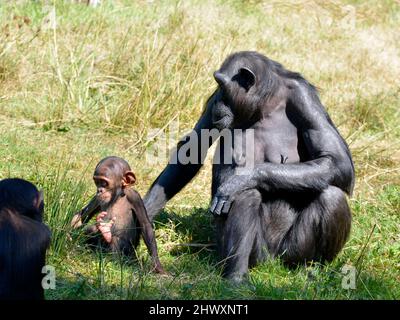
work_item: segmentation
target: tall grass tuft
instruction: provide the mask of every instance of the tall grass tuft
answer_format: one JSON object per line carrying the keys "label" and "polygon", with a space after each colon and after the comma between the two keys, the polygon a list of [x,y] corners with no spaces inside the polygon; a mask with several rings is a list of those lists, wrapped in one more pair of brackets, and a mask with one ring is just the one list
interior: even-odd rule
{"label": "tall grass tuft", "polygon": [[63,255],[70,249],[72,245],[76,244],[71,236],[72,232],[71,224],[72,216],[84,206],[84,201],[88,199],[87,183],[71,175],[67,169],[62,168],[61,163],[57,170],[49,174],[42,174],[37,177],[38,184],[44,186],[45,204],[45,220],[52,232],[51,251],[52,255]]}

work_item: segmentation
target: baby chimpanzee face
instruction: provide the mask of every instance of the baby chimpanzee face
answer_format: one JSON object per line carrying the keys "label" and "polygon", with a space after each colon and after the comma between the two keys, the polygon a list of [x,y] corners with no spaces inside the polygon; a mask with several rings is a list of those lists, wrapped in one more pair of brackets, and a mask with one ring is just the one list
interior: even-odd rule
{"label": "baby chimpanzee face", "polygon": [[109,179],[105,176],[97,176],[97,175],[93,177],[97,190],[97,191],[96,195],[100,203],[105,204],[106,204],[110,203],[113,198],[116,188],[116,186],[114,186],[114,181],[111,179]]}
{"label": "baby chimpanzee face", "polygon": [[134,184],[137,179],[126,161],[117,157],[107,157],[99,162],[99,163],[96,167],[93,179],[97,188],[97,192],[96,196],[102,207],[109,204],[119,196],[124,195],[123,189]]}

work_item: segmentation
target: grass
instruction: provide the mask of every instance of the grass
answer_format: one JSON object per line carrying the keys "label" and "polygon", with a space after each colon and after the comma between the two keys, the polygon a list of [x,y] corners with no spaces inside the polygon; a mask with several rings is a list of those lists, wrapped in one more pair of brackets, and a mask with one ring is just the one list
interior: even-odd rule
{"label": "grass", "polygon": [[[46,292],[47,299],[396,299],[400,299],[400,115],[399,110],[400,36],[397,31],[400,20],[399,1],[223,1],[132,1],[126,0],[104,1],[100,7],[93,8],[70,1],[1,1],[0,8],[0,178],[17,177],[28,179],[44,189],[46,198],[45,220],[52,230],[53,238],[47,261],[57,269],[57,288]],[[144,157],[154,143],[149,135],[161,137],[159,128],[166,128],[169,123],[178,122],[178,136],[188,131],[194,124],[215,84],[211,76],[228,54],[240,50],[257,50],[299,72],[320,88],[321,98],[339,129],[348,142],[354,158],[357,178],[355,192],[349,200],[354,215],[351,237],[338,258],[330,265],[288,270],[277,261],[268,261],[251,270],[249,284],[235,286],[220,278],[221,270],[212,247],[190,247],[180,245],[187,243],[213,243],[212,219],[207,213],[210,189],[210,159],[194,181],[170,202],[155,224],[161,261],[173,275],[165,279],[148,273],[150,262],[143,243],[139,248],[137,261],[126,261],[98,252],[88,251],[68,227],[71,217],[95,191],[90,176],[96,162],[104,156],[114,154],[128,159],[139,179],[137,189],[143,195],[167,162],[149,164]],[[341,289],[343,265],[356,266],[358,273],[355,290]]]}

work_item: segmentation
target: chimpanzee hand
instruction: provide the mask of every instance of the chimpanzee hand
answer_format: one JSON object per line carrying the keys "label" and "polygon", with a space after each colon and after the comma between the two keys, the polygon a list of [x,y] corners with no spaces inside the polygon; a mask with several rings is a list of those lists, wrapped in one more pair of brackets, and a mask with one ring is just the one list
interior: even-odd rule
{"label": "chimpanzee hand", "polygon": [[107,243],[111,243],[112,239],[112,227],[116,220],[116,217],[113,217],[111,220],[107,221],[105,219],[108,213],[106,212],[101,212],[96,218],[96,224],[97,228],[100,232]]}
{"label": "chimpanzee hand", "polygon": [[210,212],[214,215],[219,216],[228,214],[229,211],[234,200],[237,195],[245,190],[251,189],[256,187],[256,183],[251,174],[244,175],[233,175],[224,183],[219,187],[212,201],[210,208]]}
{"label": "chimpanzee hand", "polygon": [[82,218],[81,214],[78,213],[74,215],[71,222],[71,227],[74,228],[74,229],[79,227],[82,226]]}

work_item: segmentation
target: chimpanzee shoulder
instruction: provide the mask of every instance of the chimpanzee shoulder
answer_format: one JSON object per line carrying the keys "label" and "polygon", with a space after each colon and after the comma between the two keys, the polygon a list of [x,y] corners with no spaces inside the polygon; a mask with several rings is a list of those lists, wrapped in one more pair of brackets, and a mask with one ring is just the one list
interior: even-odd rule
{"label": "chimpanzee shoulder", "polygon": [[142,200],[142,199],[139,193],[139,192],[132,188],[130,188],[124,191],[127,198],[131,203],[135,203],[143,201]]}

